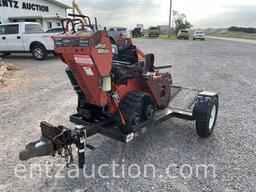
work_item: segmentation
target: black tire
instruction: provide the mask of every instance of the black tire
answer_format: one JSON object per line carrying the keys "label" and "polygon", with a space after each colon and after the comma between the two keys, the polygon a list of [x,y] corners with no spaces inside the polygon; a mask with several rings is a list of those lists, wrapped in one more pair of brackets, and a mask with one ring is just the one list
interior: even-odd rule
{"label": "black tire", "polygon": [[151,95],[147,93],[141,92],[139,93],[144,95],[142,100],[143,104],[142,114],[143,118],[144,121],[148,121],[153,119],[155,115],[156,107],[153,99]]}
{"label": "black tire", "polygon": [[218,108],[219,106],[218,97],[212,97],[203,96],[199,97],[196,104],[195,105],[194,110],[193,114],[194,113],[196,120],[196,131],[199,137],[203,138],[207,138],[212,135],[213,132],[215,127],[218,114]]}
{"label": "black tire", "polygon": [[155,109],[154,105],[150,104],[147,104],[143,109],[143,117],[146,121],[151,120],[154,118],[155,114]]}
{"label": "black tire", "polygon": [[48,53],[46,49],[43,45],[39,44],[38,45],[34,45],[31,50],[33,57],[37,60],[43,60],[47,59],[48,55]]}

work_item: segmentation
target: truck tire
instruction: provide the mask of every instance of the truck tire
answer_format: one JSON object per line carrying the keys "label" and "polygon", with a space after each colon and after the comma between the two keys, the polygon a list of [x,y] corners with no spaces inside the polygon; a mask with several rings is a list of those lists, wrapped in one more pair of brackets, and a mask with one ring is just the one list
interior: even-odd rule
{"label": "truck tire", "polygon": [[200,96],[197,101],[194,108],[193,114],[195,115],[196,121],[196,131],[199,137],[203,138],[207,138],[212,135],[213,132],[215,127],[218,113],[219,102],[218,101],[218,97],[212,97],[204,96]]}
{"label": "truck tire", "polygon": [[47,59],[48,55],[48,53],[45,47],[41,44],[36,44],[38,45],[34,45],[31,50],[32,52],[33,57],[37,60],[43,60]]}

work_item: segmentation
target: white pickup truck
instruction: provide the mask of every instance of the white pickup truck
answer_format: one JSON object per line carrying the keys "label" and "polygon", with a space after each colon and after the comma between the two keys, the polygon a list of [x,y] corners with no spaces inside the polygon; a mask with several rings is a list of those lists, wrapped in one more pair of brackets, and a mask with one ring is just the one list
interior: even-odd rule
{"label": "white pickup truck", "polygon": [[19,22],[15,23],[0,24],[0,54],[6,55],[10,55],[12,53],[22,53],[31,52],[34,58],[38,60],[43,60],[47,58],[49,54],[54,53],[54,43],[50,36],[58,35],[55,33],[45,33],[42,28],[42,27],[39,23],[25,22]]}
{"label": "white pickup truck", "polygon": [[130,32],[126,29],[128,28],[120,27],[113,27],[109,28],[107,32],[108,32],[109,38],[112,44],[115,44],[118,40],[121,34],[123,34],[121,35],[125,38],[129,38],[130,36]]}

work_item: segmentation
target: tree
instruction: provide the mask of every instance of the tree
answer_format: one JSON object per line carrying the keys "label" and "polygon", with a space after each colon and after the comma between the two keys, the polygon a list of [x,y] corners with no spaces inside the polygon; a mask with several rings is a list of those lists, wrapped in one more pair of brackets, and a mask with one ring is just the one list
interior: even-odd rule
{"label": "tree", "polygon": [[252,33],[256,33],[256,29],[254,28],[250,28],[252,27],[248,28],[241,27],[231,26],[233,27],[229,27],[228,30],[229,31],[233,32],[237,32]]}
{"label": "tree", "polygon": [[187,21],[187,18],[185,14],[181,13],[178,13],[180,12],[174,10],[173,13],[173,18],[175,26],[175,30],[176,34],[180,31],[178,30],[184,29],[188,29],[194,26],[192,25],[191,24],[191,23]]}

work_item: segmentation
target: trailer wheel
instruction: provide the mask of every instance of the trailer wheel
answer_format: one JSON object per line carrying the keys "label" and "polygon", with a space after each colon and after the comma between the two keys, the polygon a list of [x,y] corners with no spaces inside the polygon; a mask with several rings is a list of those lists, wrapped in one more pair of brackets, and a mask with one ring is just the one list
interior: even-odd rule
{"label": "trailer wheel", "polygon": [[218,101],[218,97],[213,97],[201,96],[198,100],[196,104],[195,103],[194,113],[196,120],[196,131],[200,138],[207,138],[212,135],[213,132],[215,127],[218,113],[218,108],[219,104]]}

